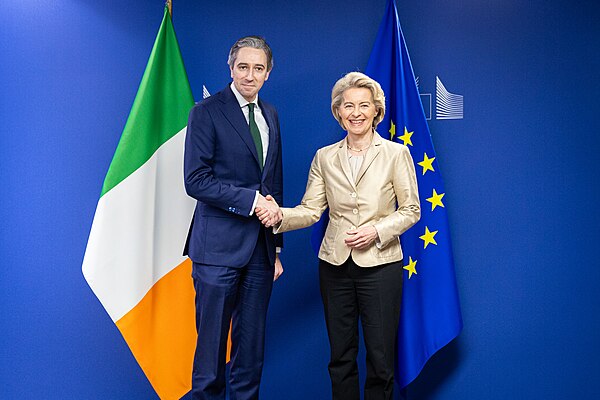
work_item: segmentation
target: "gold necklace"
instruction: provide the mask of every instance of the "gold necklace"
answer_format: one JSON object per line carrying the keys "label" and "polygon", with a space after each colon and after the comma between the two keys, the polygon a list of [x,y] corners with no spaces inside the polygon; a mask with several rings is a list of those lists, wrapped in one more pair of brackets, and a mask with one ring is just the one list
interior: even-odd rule
{"label": "gold necklace", "polygon": [[346,139],[347,148],[352,151],[360,153],[361,152],[369,148],[370,147],[372,143],[372,139],[371,138],[371,142],[365,147],[361,149],[355,149],[351,147],[348,141],[348,139]]}

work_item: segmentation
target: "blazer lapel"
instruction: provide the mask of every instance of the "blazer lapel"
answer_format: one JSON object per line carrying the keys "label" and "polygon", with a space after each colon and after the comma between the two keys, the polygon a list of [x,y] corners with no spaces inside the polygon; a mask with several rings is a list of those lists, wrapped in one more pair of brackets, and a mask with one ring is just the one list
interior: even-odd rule
{"label": "blazer lapel", "polygon": [[258,155],[255,144],[250,133],[250,129],[238,102],[229,85],[222,93],[223,93],[221,100],[223,103],[223,113],[225,117],[230,123],[246,145],[258,164]]}
{"label": "blazer lapel", "polygon": [[359,184],[366,171],[380,152],[382,138],[375,132],[374,134],[372,147],[368,150],[366,154],[360,169],[358,173],[356,181],[357,186]]}
{"label": "blazer lapel", "polygon": [[265,172],[270,164],[273,160],[277,150],[276,139],[277,134],[276,129],[277,128],[271,112],[265,107],[259,98],[259,105],[262,113],[267,123],[269,130],[268,138],[269,144],[263,170],[263,177],[265,176]]}
{"label": "blazer lapel", "polygon": [[350,167],[348,159],[348,153],[346,145],[346,139],[343,139],[339,144],[338,152],[337,153],[338,157],[338,161],[339,161],[343,172],[352,187],[356,190],[356,185],[353,178]]}

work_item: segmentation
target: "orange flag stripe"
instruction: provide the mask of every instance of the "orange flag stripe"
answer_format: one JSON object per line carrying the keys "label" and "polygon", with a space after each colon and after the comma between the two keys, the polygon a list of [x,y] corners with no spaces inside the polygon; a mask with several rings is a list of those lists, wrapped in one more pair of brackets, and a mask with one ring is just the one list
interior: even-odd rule
{"label": "orange flag stripe", "polygon": [[195,326],[195,309],[194,304],[195,292],[191,275],[191,261],[187,259],[155,283],[139,303],[116,323],[136,359],[160,398],[178,400],[191,389],[191,377],[194,353],[197,337]]}
{"label": "orange flag stripe", "polygon": [[[197,337],[195,326],[195,292],[191,275],[192,263],[188,258],[158,281],[154,285],[137,305],[119,320],[116,324],[139,364],[159,397],[164,400],[178,400],[190,390],[193,360]],[[229,335],[227,350],[227,363],[230,358],[231,338]]]}

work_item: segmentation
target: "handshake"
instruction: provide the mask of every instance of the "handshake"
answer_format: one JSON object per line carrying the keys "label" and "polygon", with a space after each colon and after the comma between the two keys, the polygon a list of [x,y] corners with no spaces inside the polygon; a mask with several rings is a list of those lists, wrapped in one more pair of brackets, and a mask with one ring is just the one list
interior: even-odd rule
{"label": "handshake", "polygon": [[261,222],[265,227],[271,227],[279,223],[283,218],[283,214],[279,206],[275,200],[270,194],[265,197],[259,194],[259,196],[255,210],[255,213]]}

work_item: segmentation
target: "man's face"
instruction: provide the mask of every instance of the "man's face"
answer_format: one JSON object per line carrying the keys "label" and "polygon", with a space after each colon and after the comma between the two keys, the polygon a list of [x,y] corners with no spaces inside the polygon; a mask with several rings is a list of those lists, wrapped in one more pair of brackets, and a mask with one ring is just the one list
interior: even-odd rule
{"label": "man's face", "polygon": [[267,56],[263,50],[248,47],[244,47],[239,49],[235,63],[231,70],[231,77],[237,90],[247,101],[252,102],[255,100],[257,94],[269,76],[269,71],[267,71]]}

